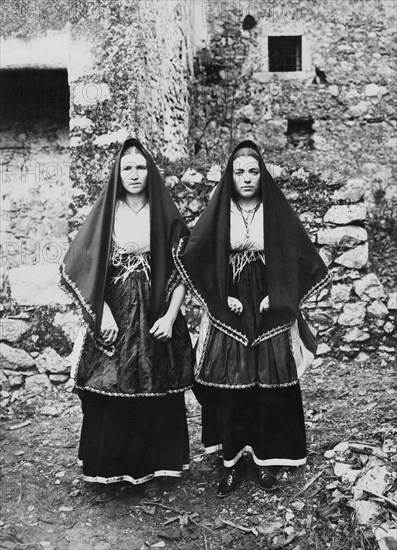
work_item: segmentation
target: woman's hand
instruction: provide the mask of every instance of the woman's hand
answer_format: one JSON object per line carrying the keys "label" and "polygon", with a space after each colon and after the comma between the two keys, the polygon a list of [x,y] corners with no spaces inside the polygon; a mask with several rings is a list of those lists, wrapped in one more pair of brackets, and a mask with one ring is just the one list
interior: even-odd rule
{"label": "woman's hand", "polygon": [[164,342],[168,341],[171,338],[173,329],[174,319],[166,314],[158,319],[153,325],[149,331],[150,334],[157,340]]}
{"label": "woman's hand", "polygon": [[261,302],[259,308],[259,312],[261,313],[266,310],[270,308],[269,302],[269,298],[267,295]]}
{"label": "woman's hand", "polygon": [[232,297],[228,297],[228,305],[232,312],[233,312],[239,315],[241,314],[243,310],[243,306],[241,302],[236,298]]}
{"label": "woman's hand", "polygon": [[112,313],[107,303],[104,302],[102,318],[101,324],[100,333],[102,339],[105,344],[110,345],[116,341],[118,333],[118,327],[116,323]]}

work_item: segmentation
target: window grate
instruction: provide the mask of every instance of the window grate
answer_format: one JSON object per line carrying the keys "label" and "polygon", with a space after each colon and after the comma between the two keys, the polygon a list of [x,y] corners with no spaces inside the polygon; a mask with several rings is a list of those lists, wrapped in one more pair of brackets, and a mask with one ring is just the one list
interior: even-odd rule
{"label": "window grate", "polygon": [[302,71],[302,36],[272,36],[268,38],[269,68],[269,72],[283,72]]}

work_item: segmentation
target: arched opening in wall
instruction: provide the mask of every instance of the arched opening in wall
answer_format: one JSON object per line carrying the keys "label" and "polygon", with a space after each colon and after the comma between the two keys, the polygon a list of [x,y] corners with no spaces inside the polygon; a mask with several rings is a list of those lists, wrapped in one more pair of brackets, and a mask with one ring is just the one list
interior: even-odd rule
{"label": "arched opening in wall", "polygon": [[287,137],[288,143],[294,147],[299,148],[314,149],[314,145],[313,136],[315,130],[313,129],[314,119],[310,118],[294,118],[292,119],[288,119],[288,123],[286,135]]}
{"label": "arched opening in wall", "polygon": [[15,244],[8,251],[7,257],[3,259],[7,267],[17,267],[24,265],[45,264],[48,270],[57,268],[56,263],[61,261],[69,230],[68,223],[68,210],[70,202],[71,188],[69,176],[70,158],[69,119],[69,89],[66,69],[21,69],[0,69],[1,106],[0,111],[0,145],[2,156],[2,194],[6,197],[2,236]]}

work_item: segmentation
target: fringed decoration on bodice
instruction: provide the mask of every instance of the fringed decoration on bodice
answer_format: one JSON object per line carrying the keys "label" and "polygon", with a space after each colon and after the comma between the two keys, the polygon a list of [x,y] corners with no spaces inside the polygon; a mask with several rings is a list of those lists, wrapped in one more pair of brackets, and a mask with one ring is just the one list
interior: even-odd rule
{"label": "fringed decoration on bodice", "polygon": [[111,259],[111,264],[121,270],[119,275],[112,277],[112,282],[115,283],[119,281],[125,282],[131,273],[143,271],[148,282],[150,282],[150,276],[151,272],[150,263],[150,252],[136,253],[127,253],[113,241]]}
{"label": "fringed decoration on bodice", "polygon": [[233,275],[233,282],[239,281],[241,272],[247,264],[260,259],[265,266],[265,256],[263,250],[258,250],[246,249],[239,251],[232,251],[230,255],[229,263],[232,267]]}

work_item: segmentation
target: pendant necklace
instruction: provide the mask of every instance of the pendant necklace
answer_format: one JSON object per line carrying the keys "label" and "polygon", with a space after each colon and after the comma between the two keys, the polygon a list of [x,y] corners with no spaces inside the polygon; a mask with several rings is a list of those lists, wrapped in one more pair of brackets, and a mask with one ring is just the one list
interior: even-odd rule
{"label": "pendant necklace", "polygon": [[[247,240],[249,240],[250,235],[249,230],[249,228],[253,221],[256,213],[258,211],[261,204],[260,200],[255,207],[249,210],[246,210],[241,207],[237,201],[235,203],[242,217],[246,231],[245,238]],[[245,218],[244,212],[249,215]],[[251,219],[250,220],[250,215],[252,215]]]}
{"label": "pendant necklace", "polygon": [[122,199],[123,201],[132,212],[136,215],[146,206],[149,200],[148,198],[145,203],[136,211],[130,206],[126,200]]}

